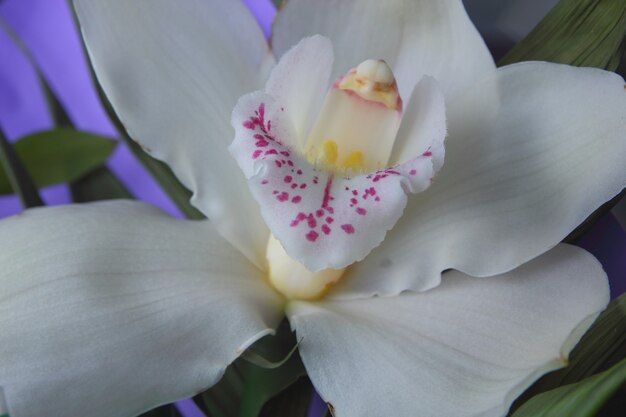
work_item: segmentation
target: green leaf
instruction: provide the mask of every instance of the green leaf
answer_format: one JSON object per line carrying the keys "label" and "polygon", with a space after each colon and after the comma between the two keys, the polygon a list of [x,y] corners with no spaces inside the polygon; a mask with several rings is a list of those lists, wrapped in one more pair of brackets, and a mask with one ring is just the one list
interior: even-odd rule
{"label": "green leaf", "polygon": [[0,171],[0,184],[3,184],[8,194],[14,190],[19,197],[24,208],[40,206],[44,204],[30,175],[23,163],[24,162],[14,146],[9,143],[1,129],[0,130],[0,165],[5,169]]}
{"label": "green leaf", "polygon": [[114,199],[134,199],[134,197],[120,181],[110,171],[106,166],[102,166],[70,184],[70,188],[73,201],[77,203]]}
{"label": "green leaf", "polygon": [[244,377],[247,367],[246,363],[239,359],[231,364],[226,370],[224,375],[220,381],[208,390],[200,394],[195,398],[196,402],[205,413],[211,417],[237,417],[239,412],[241,395],[243,388]]}
{"label": "green leaf", "polygon": [[576,383],[610,368],[626,358],[626,293],[609,303],[607,308],[597,319],[570,354],[570,366],[547,374],[530,387],[512,406],[512,410],[515,410],[538,394],[552,390],[564,385]]}
{"label": "green leaf", "polygon": [[308,378],[301,378],[297,381],[265,404],[260,414],[260,417],[275,417],[279,416],[298,417],[307,417],[311,396],[314,388]]}
{"label": "green leaf", "polygon": [[[297,342],[288,323],[285,319],[274,336],[266,336],[253,345],[252,349],[272,361],[279,361],[289,355],[289,359],[280,367],[273,369],[268,369],[252,365],[249,365],[243,387],[239,417],[257,417],[261,411],[265,403],[307,374],[298,353],[290,354]],[[280,415],[292,415],[290,414],[276,414]]]}
{"label": "green leaf", "polygon": [[539,395],[530,400],[514,413],[512,417],[594,417],[604,404],[626,381],[626,359],[606,371],[577,383],[564,386]]}
{"label": "green leaf", "polygon": [[[275,369],[267,369],[253,365],[240,358],[228,367],[222,380],[215,386],[196,397],[196,401],[206,413],[212,417],[257,417],[266,403],[305,376],[306,372],[297,351],[281,366]],[[287,356],[297,342],[285,319],[279,327],[275,336],[267,336],[255,343],[251,349],[271,361],[279,361]],[[291,414],[274,414],[279,415],[293,416]],[[306,394],[310,397],[311,391]],[[308,400],[302,402],[308,403]]]}
{"label": "green leaf", "polygon": [[561,0],[531,32],[527,37],[518,44],[500,61],[498,65],[505,65],[517,62],[531,60],[539,60],[581,66],[587,66],[606,69],[613,71],[617,69],[626,49],[626,3],[622,0]]}
{"label": "green leaf", "polygon": [[[108,158],[117,144],[115,141],[91,134],[64,128],[37,133],[21,139],[14,144],[15,153],[21,159],[26,170],[30,175],[38,188],[60,183],[71,182],[78,179],[103,164]],[[6,176],[0,176],[0,194],[8,194],[13,191]]]}

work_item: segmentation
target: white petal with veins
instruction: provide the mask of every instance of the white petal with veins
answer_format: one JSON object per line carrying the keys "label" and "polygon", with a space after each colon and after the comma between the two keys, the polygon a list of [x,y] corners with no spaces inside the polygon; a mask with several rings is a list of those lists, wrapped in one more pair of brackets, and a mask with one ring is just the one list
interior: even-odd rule
{"label": "white petal with veins", "polygon": [[194,192],[192,203],[212,221],[223,236],[260,267],[264,262],[264,246],[269,233],[235,163],[226,151],[233,136],[229,123],[231,111],[240,95],[262,87],[273,59],[263,35],[252,15],[240,1],[221,1],[187,0],[181,2],[166,0],[74,0],[85,42],[97,76],[108,98],[133,139],[137,140],[151,155],[166,162],[185,186]]}
{"label": "white petal with veins", "polygon": [[304,39],[285,54],[279,63],[272,71],[265,87],[265,91],[276,99],[277,103],[284,108],[295,129],[294,143],[285,144],[297,149],[303,148],[308,135],[322,105],[323,100],[329,85],[330,74],[334,58],[332,45],[328,39],[319,35]]}
{"label": "white petal with veins", "polygon": [[547,251],[559,242],[597,208],[620,192],[626,184],[626,92],[623,79],[616,74],[600,70],[545,63],[527,62],[502,68],[493,76],[479,82],[462,97],[448,103],[448,136],[446,140],[446,162],[430,189],[410,200],[403,216],[381,245],[362,262],[352,267],[349,273],[358,276],[358,280],[343,279],[338,285],[344,285],[342,296],[368,297],[373,294],[392,295],[409,289],[422,291],[438,285],[441,272],[452,267],[474,276],[489,276],[508,271]]}
{"label": "white petal with veins", "polygon": [[227,365],[254,341],[271,332],[281,315],[282,299],[263,282],[263,274],[218,235],[208,221],[192,222],[175,220],[148,205],[125,201],[116,201],[88,205],[35,209],[0,222],[0,343],[0,384],[4,389],[12,417],[92,417],[133,416],[162,404],[196,394],[218,381]]}
{"label": "white petal with veins", "polygon": [[300,340],[300,353],[311,380],[322,397],[333,405],[337,417],[387,416],[402,417],[501,417],[519,394],[543,373],[565,365],[565,359],[597,313],[605,307],[609,299],[608,284],[602,268],[592,256],[577,247],[562,245],[508,274],[487,278],[473,278],[458,272],[445,273],[441,286],[423,293],[404,293],[396,297],[353,300],[309,302],[290,302],[287,309],[291,324]]}
{"label": "white petal with veins", "polygon": [[303,37],[319,34],[330,37],[335,49],[335,63],[331,77],[336,77],[367,59],[384,59],[394,71],[402,97],[407,99],[418,81],[425,75],[430,75],[439,81],[447,98],[469,86],[476,80],[496,69],[490,53],[481,37],[467,15],[460,0],[289,0],[279,11],[275,20],[271,44],[278,58]]}

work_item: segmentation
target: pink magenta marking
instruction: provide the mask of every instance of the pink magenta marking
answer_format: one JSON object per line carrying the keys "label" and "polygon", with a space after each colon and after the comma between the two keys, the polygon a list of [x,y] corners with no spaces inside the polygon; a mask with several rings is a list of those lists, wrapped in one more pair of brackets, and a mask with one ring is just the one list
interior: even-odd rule
{"label": "pink magenta marking", "polygon": [[281,168],[282,166],[281,162],[277,160],[274,160],[275,163],[278,168]]}
{"label": "pink magenta marking", "polygon": [[268,184],[270,182],[267,180],[262,180],[261,184],[264,185]]}
{"label": "pink magenta marking", "polygon": [[324,234],[329,235],[331,231],[330,227],[325,224],[323,224],[321,228]]}
{"label": "pink magenta marking", "polygon": [[285,192],[281,192],[277,197],[277,200],[281,202],[287,201],[289,198],[289,194]]}
{"label": "pink magenta marking", "polygon": [[327,217],[326,220],[327,223],[332,224],[334,220],[332,217]]}
{"label": "pink magenta marking", "polygon": [[262,150],[255,150],[252,155],[252,157],[253,159],[257,159],[263,152]]}
{"label": "pink magenta marking", "polygon": [[350,224],[343,224],[345,225],[341,225],[342,231],[343,229],[345,233],[349,234],[353,234],[355,231],[354,227]]}
{"label": "pink magenta marking", "polygon": [[286,151],[281,151],[280,154],[286,157],[289,157],[290,155],[290,153]]}
{"label": "pink magenta marking", "polygon": [[317,212],[315,213],[317,217],[322,217],[324,214],[324,210],[320,209],[315,211]]}
{"label": "pink magenta marking", "polygon": [[354,196],[358,195],[358,191],[357,190],[353,190],[352,193]]}
{"label": "pink magenta marking", "polygon": [[415,174],[416,176],[417,171],[414,169],[413,169],[409,171],[409,174],[414,176]]}
{"label": "pink magenta marking", "polygon": [[310,231],[305,235],[307,240],[311,242],[315,242],[319,236],[317,232],[313,231]]}
{"label": "pink magenta marking", "polygon": [[427,151],[422,154],[422,155],[428,157],[432,156],[432,152],[431,151]]}
{"label": "pink magenta marking", "polygon": [[298,184],[294,183],[291,184],[291,189],[296,189],[298,186]]}
{"label": "pink magenta marking", "polygon": [[[265,154],[266,156],[271,155],[277,155],[278,153],[275,149],[272,149],[265,151]],[[276,162],[278,162],[277,160]]]}
{"label": "pink magenta marking", "polygon": [[292,198],[292,202],[297,204],[298,203],[302,200],[302,197],[300,196],[296,196]]}
{"label": "pink magenta marking", "polygon": [[356,205],[358,203],[357,199],[353,198],[351,198],[350,202],[352,203],[350,204]]}
{"label": "pink magenta marking", "polygon": [[315,218],[314,218],[312,214],[307,217],[307,223],[310,228],[314,228],[317,226],[317,222]]}
{"label": "pink magenta marking", "polygon": [[299,188],[302,189],[304,189],[308,186],[304,183],[302,184],[301,184]]}
{"label": "pink magenta marking", "polygon": [[292,181],[292,177],[288,175],[284,177],[284,182],[286,183],[290,183]]}
{"label": "pink magenta marking", "polygon": [[[321,208],[325,208],[329,206],[330,198],[331,198],[330,194],[330,190],[332,185],[333,178],[331,175],[328,180],[325,187],[324,191],[324,195],[322,204]],[[317,178],[318,177],[314,177],[314,183]]]}
{"label": "pink magenta marking", "polygon": [[379,202],[381,200],[380,197],[376,196],[375,201]]}
{"label": "pink magenta marking", "polygon": [[302,175],[303,173],[303,171],[299,169],[298,169],[296,173],[299,175]]}
{"label": "pink magenta marking", "polygon": [[356,213],[363,216],[364,215],[368,214],[367,213],[366,209],[359,207],[357,208],[356,209]]}
{"label": "pink magenta marking", "polygon": [[294,163],[290,160],[289,161],[288,159],[287,164],[292,167],[294,166]]}
{"label": "pink magenta marking", "polygon": [[245,121],[244,123],[243,121],[243,126],[246,128],[251,130],[255,128],[255,126],[253,122],[251,121]]}
{"label": "pink magenta marking", "polygon": [[296,227],[302,221],[306,219],[306,215],[302,212],[300,212],[296,217],[290,224],[291,227]]}

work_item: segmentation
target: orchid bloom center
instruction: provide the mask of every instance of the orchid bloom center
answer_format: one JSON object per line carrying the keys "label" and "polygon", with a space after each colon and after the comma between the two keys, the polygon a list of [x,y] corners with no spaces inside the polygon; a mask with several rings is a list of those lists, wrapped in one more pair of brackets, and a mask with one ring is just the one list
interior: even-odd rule
{"label": "orchid bloom center", "polygon": [[[402,103],[394,76],[389,66],[383,60],[368,60],[335,81],[327,94],[321,110],[304,147],[304,153],[308,161],[317,169],[345,177],[349,177],[382,169],[387,166],[394,142],[402,117]],[[271,236],[269,240],[266,253],[269,270],[269,280],[276,289],[290,299],[314,299],[322,297],[334,283],[340,279],[346,269],[327,269],[319,271],[310,271],[287,254],[278,240]]]}

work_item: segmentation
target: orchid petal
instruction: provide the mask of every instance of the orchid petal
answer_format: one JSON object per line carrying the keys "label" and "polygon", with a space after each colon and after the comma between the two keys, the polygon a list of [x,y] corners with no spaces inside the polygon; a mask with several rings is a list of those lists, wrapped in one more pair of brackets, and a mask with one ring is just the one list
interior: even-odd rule
{"label": "orchid petal", "polygon": [[[242,97],[233,112],[233,126],[237,133],[230,150],[244,172],[253,195],[260,205],[263,217],[273,233],[290,256],[312,271],[330,268],[339,269],[362,259],[383,240],[387,231],[392,228],[402,213],[407,201],[406,193],[420,193],[428,187],[434,174],[433,154],[428,150],[403,163],[378,171],[346,178],[338,174],[314,168],[306,159],[284,143],[293,143],[293,129],[285,109],[266,93],[256,92]],[[444,131],[440,136],[431,138],[433,142],[443,142]]]}
{"label": "orchid petal", "polygon": [[589,254],[576,247],[563,245],[512,272],[493,278],[472,278],[456,271],[445,274],[441,286],[425,293],[404,293],[396,297],[344,301],[290,302],[287,313],[300,341],[299,350],[312,382],[322,397],[332,405],[338,417],[376,416],[391,415],[398,417],[481,417],[505,415],[512,401],[538,377],[549,371],[566,365],[568,354],[609,299],[606,276],[598,262]]}
{"label": "orchid petal", "polygon": [[440,82],[447,98],[470,85],[479,77],[495,69],[495,64],[483,40],[465,12],[462,2],[457,0],[315,0],[289,0],[279,11],[275,20],[272,45],[277,57],[281,56],[301,38],[315,34],[321,34],[330,38],[335,48],[336,58],[332,77],[337,77],[367,59],[385,59],[394,71],[402,97],[408,97],[416,83],[425,75],[433,76]]}
{"label": "orchid petal", "polygon": [[263,250],[268,234],[257,207],[245,186],[245,181],[226,149],[234,134],[229,125],[230,113],[239,96],[262,86],[273,60],[263,35],[251,14],[241,2],[191,0],[181,3],[162,0],[109,0],[105,1],[75,0],[76,9],[83,34],[95,71],[104,90],[131,137],[138,141],[153,156],[166,162],[185,186],[194,192],[192,203],[211,219],[221,234],[259,266],[264,262]]}
{"label": "orchid petal", "polygon": [[318,35],[304,39],[286,53],[271,73],[264,90],[273,97],[284,110],[291,122],[295,131],[294,142],[284,144],[298,150],[303,148],[310,130],[318,115],[329,86],[329,80],[333,59],[333,49],[329,39]]}
{"label": "orchid petal", "polygon": [[[408,289],[421,291],[438,285],[441,271],[452,268],[474,276],[490,276],[511,270],[555,246],[599,206],[620,192],[626,184],[626,140],[626,91],[623,79],[615,74],[599,70],[544,63],[524,63],[501,68],[496,75],[480,82],[463,97],[449,104],[448,111],[449,134],[446,140],[446,162],[428,191],[410,200],[404,215],[382,245],[349,271],[360,280],[342,280],[342,295],[353,297],[396,294]],[[497,91],[495,98],[485,95],[483,91]]]}
{"label": "orchid petal", "polygon": [[200,392],[217,382],[228,364],[257,339],[271,332],[280,317],[281,298],[264,283],[261,272],[218,235],[208,221],[190,222],[172,219],[153,207],[133,202],[116,201],[80,206],[69,206],[31,210],[0,222],[0,264],[0,384],[4,389],[12,417],[69,416],[107,417],[136,415],[155,406]]}
{"label": "orchid petal", "polygon": [[447,132],[446,119],[446,108],[443,94],[436,80],[426,75],[415,87],[403,116],[401,126],[394,144],[392,154],[390,158],[392,164],[397,164],[405,162],[425,152],[433,153],[433,162],[436,172],[443,166],[444,158],[444,141]]}

